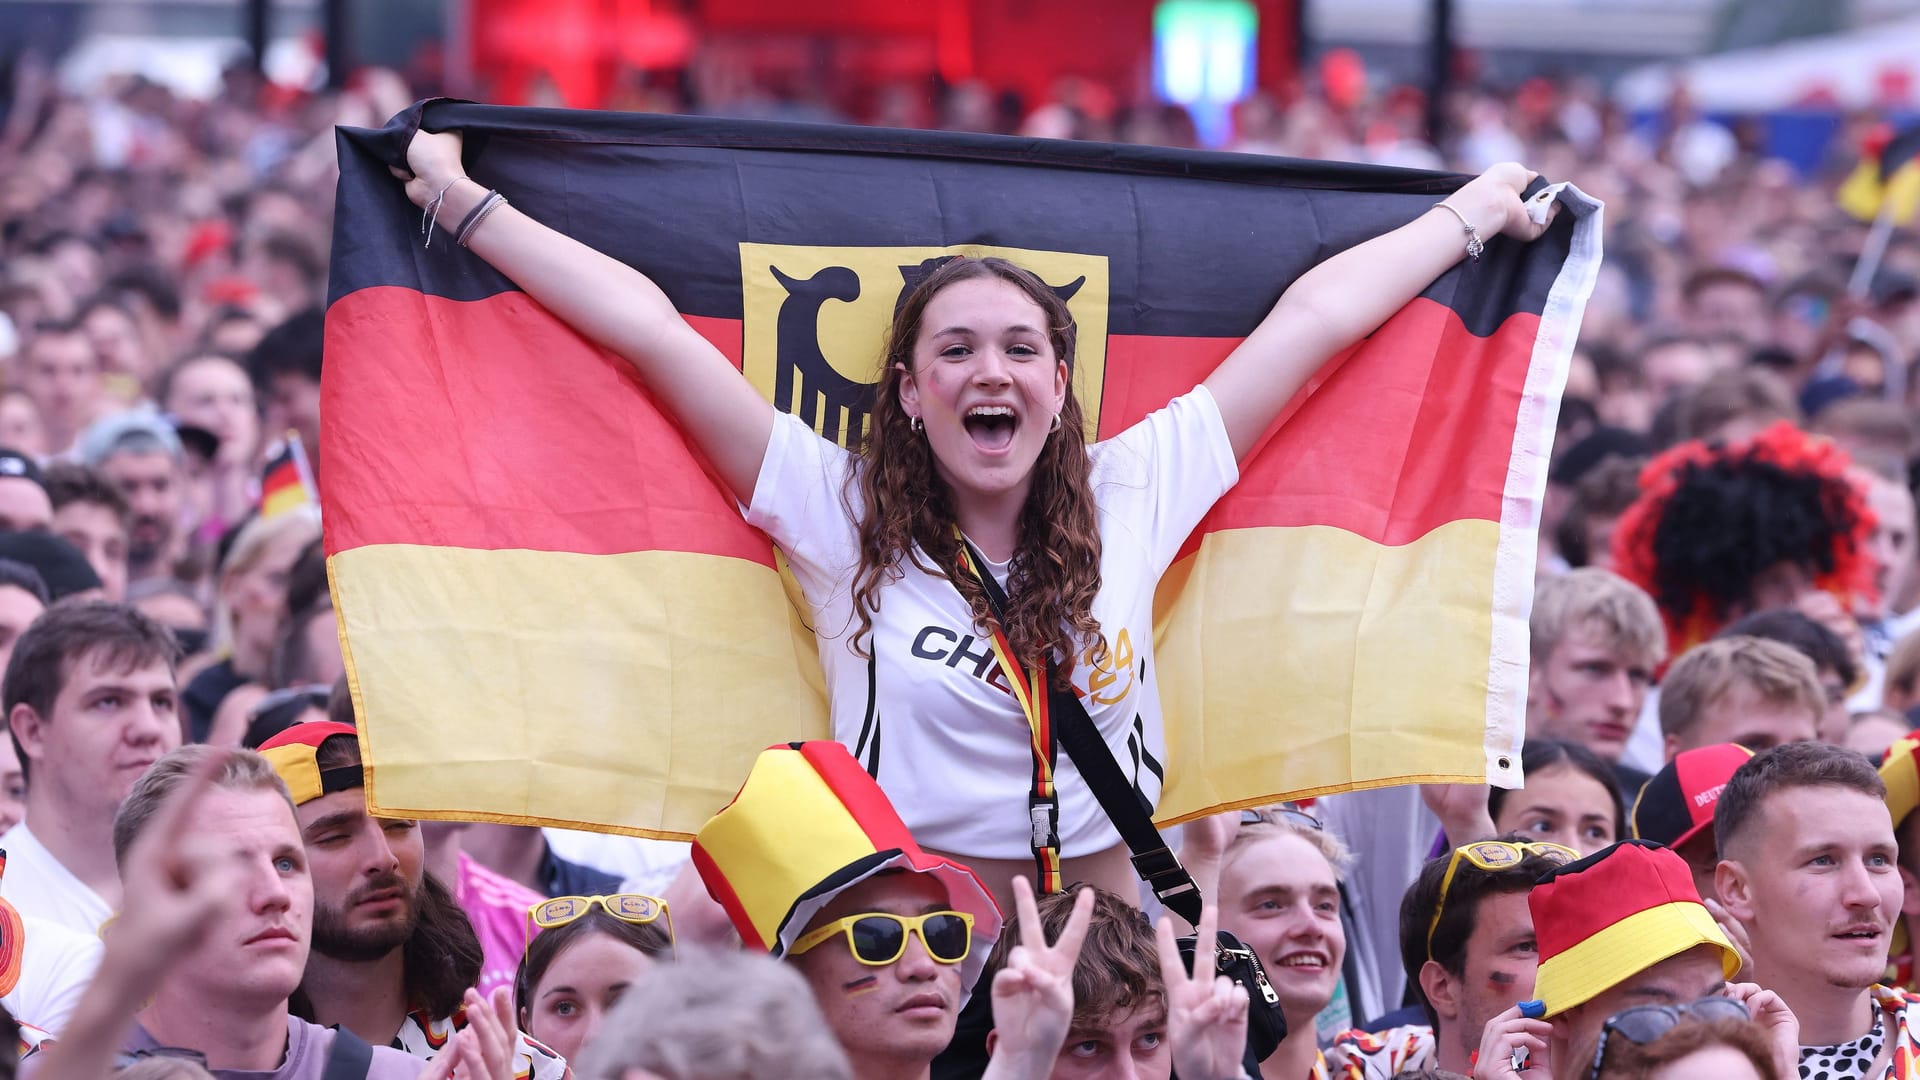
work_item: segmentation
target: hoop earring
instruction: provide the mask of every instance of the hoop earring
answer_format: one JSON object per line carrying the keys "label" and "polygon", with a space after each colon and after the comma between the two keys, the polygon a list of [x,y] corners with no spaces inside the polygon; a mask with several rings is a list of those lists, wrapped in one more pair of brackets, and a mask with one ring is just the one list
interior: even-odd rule
{"label": "hoop earring", "polygon": [[924,431],[924,424],[921,418],[916,415],[910,418],[910,430],[917,434],[922,434]]}
{"label": "hoop earring", "polygon": [[1061,417],[1060,413],[1055,413],[1052,417],[1049,433],[1054,433],[1059,431],[1061,426]]}

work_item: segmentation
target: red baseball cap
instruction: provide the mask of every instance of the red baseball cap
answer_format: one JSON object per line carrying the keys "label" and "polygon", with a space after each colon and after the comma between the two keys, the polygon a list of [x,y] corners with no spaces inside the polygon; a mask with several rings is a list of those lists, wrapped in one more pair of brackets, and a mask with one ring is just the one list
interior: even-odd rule
{"label": "red baseball cap", "polygon": [[1753,756],[1751,751],[1735,743],[1722,743],[1681,752],[1644,785],[1633,806],[1630,823],[1633,839],[1649,840],[1676,849],[1712,826],[1715,806],[1731,775]]}

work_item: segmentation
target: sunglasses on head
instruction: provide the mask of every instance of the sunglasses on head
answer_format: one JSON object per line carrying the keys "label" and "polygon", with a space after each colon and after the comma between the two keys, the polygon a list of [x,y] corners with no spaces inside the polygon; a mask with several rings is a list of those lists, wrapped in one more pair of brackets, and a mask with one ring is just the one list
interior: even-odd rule
{"label": "sunglasses on head", "polygon": [[1588,1074],[1589,1080],[1598,1080],[1611,1037],[1617,1035],[1639,1045],[1645,1045],[1665,1035],[1687,1017],[1709,1022],[1719,1020],[1751,1020],[1750,1011],[1744,1003],[1727,997],[1713,996],[1680,1005],[1644,1005],[1627,1009],[1613,1015],[1603,1025],[1593,1061]]}
{"label": "sunglasses on head", "polygon": [[970,954],[972,942],[973,915],[949,910],[911,916],[874,912],[847,916],[811,931],[798,939],[789,951],[790,956],[802,954],[843,933],[855,960],[867,966],[884,966],[895,962],[903,955],[909,934],[917,933],[928,955],[939,964],[958,964]]}
{"label": "sunglasses on head", "polygon": [[1240,810],[1240,821],[1242,825],[1290,823],[1317,831],[1324,831],[1324,824],[1317,818],[1306,812],[1291,806],[1272,806],[1274,807],[1248,808]]}
{"label": "sunglasses on head", "polygon": [[1530,855],[1537,855],[1558,866],[1577,860],[1580,856],[1576,851],[1562,845],[1545,842],[1484,841],[1460,846],[1454,849],[1442,880],[1433,915],[1429,925],[1426,942],[1427,959],[1432,960],[1433,939],[1445,907],[1447,897],[1462,862],[1466,862],[1483,871],[1492,872],[1518,865]]}
{"label": "sunglasses on head", "polygon": [[585,916],[596,905],[613,918],[632,924],[643,925],[664,919],[669,942],[675,938],[666,900],[633,892],[608,895],[556,897],[533,904],[528,909],[530,928],[551,929],[569,924]]}

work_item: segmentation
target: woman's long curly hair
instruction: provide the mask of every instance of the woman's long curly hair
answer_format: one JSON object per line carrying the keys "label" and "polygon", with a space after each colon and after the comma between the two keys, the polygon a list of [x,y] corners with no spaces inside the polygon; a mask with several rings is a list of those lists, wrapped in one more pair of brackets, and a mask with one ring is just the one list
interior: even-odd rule
{"label": "woman's long curly hair", "polygon": [[[865,657],[881,588],[902,575],[902,559],[951,581],[969,604],[978,629],[1001,629],[1022,666],[1035,671],[1055,656],[1065,658],[1055,678],[1061,683],[1084,648],[1097,663],[1106,649],[1091,608],[1100,584],[1101,545],[1090,478],[1091,462],[1082,438],[1083,414],[1069,379],[1058,429],[1047,439],[1033,469],[1030,489],[1018,523],[1015,554],[1007,586],[1007,625],[998,628],[984,590],[961,563],[952,493],[937,472],[929,441],[913,429],[899,398],[899,383],[914,366],[914,350],[928,303],[941,289],[960,281],[992,277],[1012,284],[1042,309],[1056,358],[1073,368],[1076,328],[1066,303],[1035,275],[1004,259],[958,257],[933,270],[899,305],[889,331],[856,481],[864,508],[859,527],[860,557],[852,593],[858,625],[855,648]],[[921,563],[920,551],[934,564]]]}

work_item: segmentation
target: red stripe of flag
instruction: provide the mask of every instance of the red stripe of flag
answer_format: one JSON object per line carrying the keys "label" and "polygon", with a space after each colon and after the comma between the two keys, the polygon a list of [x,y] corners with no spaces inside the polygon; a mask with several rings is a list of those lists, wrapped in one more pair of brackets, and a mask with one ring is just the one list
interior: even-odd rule
{"label": "red stripe of flag", "polygon": [[[596,554],[664,550],[717,554],[773,565],[769,542],[750,526],[622,360],[590,345],[518,292],[460,303],[384,286],[343,297],[328,312],[328,351],[353,369],[329,387],[352,387],[352,408],[332,408],[330,446],[353,446],[364,457],[349,468],[323,468],[331,552],[372,544],[401,543],[488,549],[520,548]],[[1313,396],[1246,466],[1241,484],[1218,503],[1197,534],[1220,529],[1328,525],[1389,545],[1406,544],[1447,522],[1467,518],[1498,521],[1526,365],[1510,354],[1533,349],[1538,316],[1514,315],[1490,338],[1476,337],[1443,304],[1417,299],[1359,347],[1370,355],[1331,364]],[[1236,344],[1228,339],[1111,337],[1101,424],[1103,436],[1122,429],[1196,383]],[[737,364],[742,333],[737,320],[688,320]],[[394,351],[448,358],[422,390],[418,371],[401,373],[380,359]],[[1385,452],[1405,439],[1406,453]]]}

